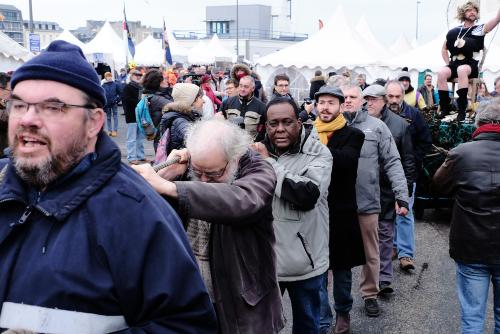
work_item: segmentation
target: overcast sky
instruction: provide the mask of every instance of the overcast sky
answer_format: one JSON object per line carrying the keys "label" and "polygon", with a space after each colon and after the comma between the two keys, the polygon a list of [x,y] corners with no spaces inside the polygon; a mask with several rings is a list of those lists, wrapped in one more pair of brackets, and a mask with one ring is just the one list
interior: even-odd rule
{"label": "overcast sky", "polygon": [[[396,40],[400,33],[404,32],[410,41],[415,38],[417,0],[292,0],[292,32],[312,34],[318,30],[318,19],[322,19],[326,23],[340,3],[353,27],[361,16],[365,16],[375,35],[382,43],[389,46]],[[125,0],[127,15],[127,20],[139,20],[144,24],[158,27],[162,27],[162,17],[165,17],[167,28],[174,30],[205,30],[205,6],[210,5],[221,5],[236,4],[236,0]],[[56,21],[64,28],[72,29],[85,25],[86,19],[115,21],[123,19],[123,0],[32,0],[34,20]],[[419,0],[419,40],[420,44],[429,40],[443,32],[448,27],[446,23],[448,0]],[[262,4],[273,5],[273,13],[278,14],[283,0],[239,0],[239,4]],[[1,3],[14,5],[22,10],[24,20],[29,19],[28,0],[0,0]]]}

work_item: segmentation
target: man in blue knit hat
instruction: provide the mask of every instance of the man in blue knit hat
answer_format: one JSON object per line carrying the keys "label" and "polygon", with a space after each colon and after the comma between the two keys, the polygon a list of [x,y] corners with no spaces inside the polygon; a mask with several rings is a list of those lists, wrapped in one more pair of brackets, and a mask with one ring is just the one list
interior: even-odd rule
{"label": "man in blue knit hat", "polygon": [[0,312],[0,329],[16,329],[44,333],[106,333],[120,331],[124,333],[148,332],[155,333],[216,333],[215,314],[178,216],[174,211],[139,175],[122,163],[120,150],[103,131],[105,96],[97,75],[77,46],[61,41],[55,41],[43,52],[20,67],[11,78],[11,97],[6,101],[9,118],[8,133],[9,147],[8,158],[0,160]]}

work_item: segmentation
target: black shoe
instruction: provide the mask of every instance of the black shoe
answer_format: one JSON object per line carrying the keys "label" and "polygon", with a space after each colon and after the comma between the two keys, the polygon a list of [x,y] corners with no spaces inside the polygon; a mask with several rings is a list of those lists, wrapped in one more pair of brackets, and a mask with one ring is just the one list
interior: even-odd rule
{"label": "black shoe", "polygon": [[381,281],[379,284],[379,293],[377,294],[381,295],[392,294],[394,291],[392,287],[390,282]]}
{"label": "black shoe", "polygon": [[459,112],[456,119],[458,121],[456,122],[461,122],[465,121],[466,116],[464,111],[463,113],[461,112]]}
{"label": "black shoe", "polygon": [[377,300],[376,298],[368,298],[364,300],[365,305],[365,309],[367,316],[372,317],[378,317],[380,313],[380,311]]}

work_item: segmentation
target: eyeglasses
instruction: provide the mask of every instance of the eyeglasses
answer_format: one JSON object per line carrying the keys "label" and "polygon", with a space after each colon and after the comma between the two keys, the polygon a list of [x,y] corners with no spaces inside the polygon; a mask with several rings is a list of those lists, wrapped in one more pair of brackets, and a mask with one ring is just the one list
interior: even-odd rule
{"label": "eyeglasses", "polygon": [[289,118],[279,121],[277,120],[266,121],[266,125],[273,129],[278,128],[281,123],[283,126],[284,127],[290,127],[295,124],[296,124],[297,121]]}
{"label": "eyeglasses", "polygon": [[200,178],[201,178],[204,174],[206,178],[213,179],[217,179],[223,176],[226,170],[229,163],[229,161],[228,161],[223,169],[213,172],[207,172],[194,168],[191,163],[189,167],[190,171],[195,177]]}
{"label": "eyeglasses", "polygon": [[97,107],[88,104],[84,105],[80,105],[68,104],[63,102],[51,101],[45,101],[34,103],[28,103],[22,100],[18,99],[8,99],[7,102],[7,110],[11,116],[16,117],[22,116],[28,112],[30,106],[34,106],[36,111],[41,117],[48,118],[52,118],[58,116],[72,108],[76,108],[93,109]]}

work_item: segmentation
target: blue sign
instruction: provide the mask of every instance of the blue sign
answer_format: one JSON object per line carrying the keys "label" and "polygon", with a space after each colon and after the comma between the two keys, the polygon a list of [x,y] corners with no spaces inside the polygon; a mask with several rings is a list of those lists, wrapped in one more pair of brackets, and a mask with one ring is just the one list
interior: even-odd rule
{"label": "blue sign", "polygon": [[40,52],[40,35],[32,33],[30,33],[29,36],[29,43],[30,51],[33,52]]}

